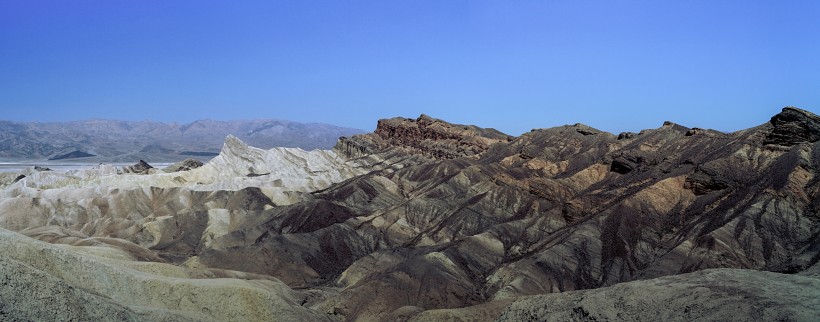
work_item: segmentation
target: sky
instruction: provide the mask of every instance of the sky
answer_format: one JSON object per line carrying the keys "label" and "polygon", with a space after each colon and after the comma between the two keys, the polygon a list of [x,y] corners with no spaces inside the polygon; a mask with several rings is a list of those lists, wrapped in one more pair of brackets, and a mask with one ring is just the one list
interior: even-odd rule
{"label": "sky", "polygon": [[378,119],[398,116],[415,117],[422,113],[454,123],[493,127],[514,136],[536,128],[582,123],[614,133],[660,127],[666,119],[687,126],[733,131],[765,123],[784,106],[794,106],[820,113],[820,1],[596,1],[574,0],[517,1],[276,1],[64,0],[54,1],[0,0],[0,120],[49,122],[97,118],[187,123],[199,119],[225,120],[267,118],[327,123],[373,131]]}

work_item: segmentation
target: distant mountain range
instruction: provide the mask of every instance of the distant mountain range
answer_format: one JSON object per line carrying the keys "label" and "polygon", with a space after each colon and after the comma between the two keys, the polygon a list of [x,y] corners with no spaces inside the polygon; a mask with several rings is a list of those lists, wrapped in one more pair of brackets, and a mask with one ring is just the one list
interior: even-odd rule
{"label": "distant mountain range", "polygon": [[94,119],[79,121],[45,123],[0,121],[0,158],[11,159],[41,159],[60,160],[81,158],[90,161],[128,162],[143,159],[153,162],[172,161],[188,158],[208,159],[218,154],[226,136],[233,135],[250,144],[266,149],[276,147],[297,147],[307,150],[332,148],[339,137],[365,133],[361,130],[316,123],[303,123],[269,119],[230,121],[200,120],[187,124],[167,123],[151,121],[128,121]]}

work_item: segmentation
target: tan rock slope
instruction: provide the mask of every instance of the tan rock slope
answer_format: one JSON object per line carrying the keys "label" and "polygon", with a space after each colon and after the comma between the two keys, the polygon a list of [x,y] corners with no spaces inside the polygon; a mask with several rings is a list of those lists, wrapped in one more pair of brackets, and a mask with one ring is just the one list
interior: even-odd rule
{"label": "tan rock slope", "polygon": [[410,321],[645,321],[811,321],[816,319],[820,305],[820,299],[817,295],[820,279],[809,277],[750,270],[728,269],[709,269],[692,273],[624,283],[597,289],[523,297],[516,300],[490,302],[479,306],[456,309],[433,310],[414,316]]}
{"label": "tan rock slope", "polygon": [[[37,241],[0,228],[0,284],[0,319],[121,321],[128,320],[200,321],[227,320],[255,321],[268,320],[286,320],[290,321],[327,320],[325,316],[298,305],[306,295],[291,290],[273,277],[258,278],[237,272],[210,272],[165,264],[137,261],[127,253],[106,249],[60,247]],[[204,279],[200,277],[231,277]]]}
{"label": "tan rock slope", "polygon": [[[757,319],[752,307],[766,305],[760,316],[801,321],[819,315],[816,275],[820,275],[820,116],[790,106],[763,125],[733,133],[689,128],[666,121],[660,128],[614,135],[580,124],[535,130],[514,139],[495,130],[452,124],[428,117],[382,120],[374,133],[340,139],[334,150],[309,152],[292,149],[259,150],[229,136],[220,156],[197,168],[170,173],[125,174],[111,166],[82,172],[32,171],[19,180],[17,176],[0,176],[0,226],[75,253],[117,256],[119,264],[180,269],[179,277],[223,277],[280,282],[275,291],[299,300],[294,312],[303,312],[301,305],[324,317],[340,320],[479,320],[652,319],[662,315],[674,320],[706,319],[720,320],[737,307],[740,321]],[[133,303],[111,297],[110,311],[122,306],[144,319]],[[59,281],[94,295],[98,293],[49,272]],[[647,300],[643,294],[664,288],[668,292]],[[784,299],[786,288],[803,295]],[[49,271],[34,262],[32,269]]]}

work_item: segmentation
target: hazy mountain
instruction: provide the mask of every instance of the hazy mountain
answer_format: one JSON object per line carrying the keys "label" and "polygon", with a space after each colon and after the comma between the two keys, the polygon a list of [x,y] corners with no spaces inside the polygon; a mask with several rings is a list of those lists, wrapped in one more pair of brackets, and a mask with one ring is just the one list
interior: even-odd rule
{"label": "hazy mountain", "polygon": [[315,123],[302,123],[278,120],[220,121],[202,120],[187,124],[167,123],[148,121],[87,120],[70,122],[44,123],[0,121],[0,158],[29,159],[66,159],[83,158],[94,161],[122,161],[129,162],[141,159],[152,161],[176,161],[189,157],[207,159],[217,155],[226,135],[235,135],[247,143],[261,148],[284,147],[297,147],[308,150],[332,148],[338,137],[364,133],[360,130]]}
{"label": "hazy mountain", "polygon": [[[586,320],[766,320],[813,321],[820,310],[820,116],[790,106],[759,126],[732,133],[686,127],[669,121],[655,129],[615,135],[580,124],[538,129],[514,138],[494,130],[449,123],[426,116],[381,120],[373,133],[340,138],[333,150],[308,152],[297,149],[256,149],[231,136],[225,139],[220,155],[203,165],[181,172],[140,171],[138,175],[112,167],[63,172],[31,169],[23,173],[0,174],[0,227],[17,233],[0,230],[0,281],[10,286],[0,291],[0,317],[27,319],[89,319],[116,314],[135,320],[268,320],[457,321]],[[3,301],[23,304],[3,307]]]}

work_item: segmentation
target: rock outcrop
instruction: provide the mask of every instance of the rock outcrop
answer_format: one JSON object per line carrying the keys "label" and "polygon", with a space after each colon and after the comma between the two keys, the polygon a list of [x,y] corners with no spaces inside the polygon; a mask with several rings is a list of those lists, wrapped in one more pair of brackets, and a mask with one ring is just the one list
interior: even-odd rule
{"label": "rock outcrop", "polygon": [[171,165],[163,169],[163,171],[171,173],[172,172],[186,171],[198,168],[205,164],[201,162],[201,161],[189,158]]}
{"label": "rock outcrop", "polygon": [[789,146],[803,142],[808,142],[812,143],[820,140],[820,117],[810,112],[793,107],[786,107],[778,114],[771,118],[770,123],[773,128],[767,137],[765,143]]}
{"label": "rock outcrop", "polygon": [[126,253],[113,248],[67,248],[36,241],[21,235],[0,229],[0,284],[0,318],[14,320],[83,320],[108,321],[141,320],[198,321],[211,320],[258,321],[262,320],[315,321],[331,320],[325,316],[297,304],[308,294],[293,291],[274,278],[259,278],[238,272],[214,271],[187,268],[166,264],[136,261]]}
{"label": "rock outcrop", "polygon": [[[338,149],[352,153],[368,153],[379,152],[386,148],[402,148],[403,150],[437,159],[450,159],[463,157],[476,158],[494,144],[511,140],[513,138],[494,129],[488,129],[472,126],[453,124],[421,114],[417,119],[397,118],[379,120],[374,133],[356,136],[350,139],[345,138],[336,145]],[[342,144],[342,148],[337,145]]]}
{"label": "rock outcrop", "polygon": [[549,321],[570,321],[574,320],[597,321],[696,321],[773,321],[810,321],[820,315],[820,279],[808,277],[747,270],[727,269],[711,269],[687,274],[625,283],[599,289],[527,297],[515,301],[500,314],[495,321],[521,321],[526,320]]}
{"label": "rock outcrop", "polygon": [[143,160],[139,160],[139,162],[133,165],[124,167],[122,168],[122,172],[128,174],[146,174],[155,173],[156,171],[153,166],[152,166]]}

